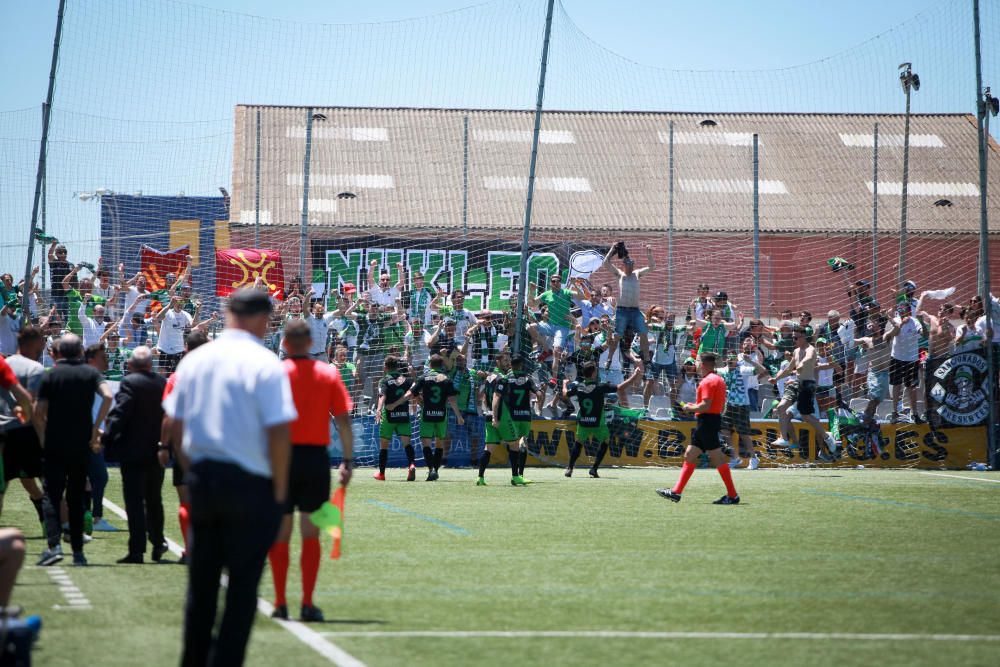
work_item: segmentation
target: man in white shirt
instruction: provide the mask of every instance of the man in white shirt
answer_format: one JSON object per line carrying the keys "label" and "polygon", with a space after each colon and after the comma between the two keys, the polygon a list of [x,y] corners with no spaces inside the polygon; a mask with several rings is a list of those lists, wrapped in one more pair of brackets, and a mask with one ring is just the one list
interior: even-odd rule
{"label": "man in white shirt", "polygon": [[[326,312],[322,300],[318,300],[312,303],[310,316],[306,320],[310,330],[311,340],[309,351],[309,358],[329,363],[329,359],[326,349],[328,334],[331,324],[338,316],[337,311]],[[306,296],[312,296],[311,288]]]}
{"label": "man in white shirt", "polygon": [[87,314],[87,308],[92,296],[89,292],[83,296],[78,312],[78,318],[81,324],[82,330],[82,342],[84,349],[96,343],[100,342],[101,337],[105,331],[106,326],[104,321],[105,315],[105,307],[100,304],[94,305],[93,310],[94,316],[90,318]]}
{"label": "man in white shirt", "polygon": [[[182,442],[180,457],[189,487],[192,548],[188,561],[189,577],[184,630],[182,664],[203,665],[213,654],[216,663],[242,664],[255,614],[257,590],[265,558],[277,534],[287,496],[291,450],[289,424],[297,418],[288,377],[277,357],[262,345],[272,307],[267,293],[245,288],[232,294],[227,315],[227,329],[218,339],[191,352],[178,366],[175,388],[164,402],[173,442]],[[225,570],[228,575],[226,606],[217,637],[213,640],[220,575]]]}
{"label": "man in white shirt", "polygon": [[174,372],[184,351],[184,337],[186,329],[192,326],[193,320],[192,316],[183,310],[183,303],[176,297],[171,300],[170,307],[161,309],[157,314],[155,320],[160,323],[156,347],[158,355],[158,371],[165,376]]}
{"label": "man in white shirt", "polygon": [[884,336],[886,341],[891,341],[889,372],[889,380],[891,387],[891,398],[893,402],[892,423],[899,423],[898,409],[902,390],[905,386],[908,403],[914,424],[923,422],[917,410],[917,398],[919,347],[919,340],[921,333],[921,326],[912,315],[910,303],[902,301],[897,308],[898,316],[890,320]]}
{"label": "man in white shirt", "polygon": [[[388,272],[379,273],[377,260],[371,260],[368,271],[370,300],[374,304],[384,308],[395,308],[396,302],[400,297],[400,293],[403,286],[403,263],[396,263],[399,279],[395,285],[390,287],[390,280]],[[375,276],[379,276],[376,283]]]}

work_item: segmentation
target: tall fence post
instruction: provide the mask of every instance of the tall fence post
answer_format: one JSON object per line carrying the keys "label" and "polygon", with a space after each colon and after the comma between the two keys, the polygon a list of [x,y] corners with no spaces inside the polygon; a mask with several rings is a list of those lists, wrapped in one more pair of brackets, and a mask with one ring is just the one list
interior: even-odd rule
{"label": "tall fence post", "polygon": [[[979,0],[973,0],[977,115],[980,204],[980,273],[981,277],[980,294],[984,308],[984,313],[987,333],[992,334],[994,324],[989,269],[989,237],[987,199],[987,145],[988,137],[985,132],[986,119],[991,112],[988,107],[982,83],[982,68]],[[987,426],[987,437],[988,455],[994,467],[1000,466],[1000,456],[996,447],[997,423],[997,411],[995,403],[997,376],[994,360],[994,348],[991,337],[986,346],[988,377],[987,399],[989,406],[989,422]]]}
{"label": "tall fence post", "polygon": [[524,314],[527,285],[527,266],[528,260],[530,228],[541,118],[553,12],[554,0],[548,0],[543,45],[534,119],[525,214],[521,251],[518,296],[514,338],[512,351],[514,355],[520,355],[522,326]]}
{"label": "tall fence post", "polygon": [[60,0],[58,9],[57,22],[53,46],[46,101],[43,107],[42,129],[37,170],[30,230],[25,264],[23,298],[21,312],[22,322],[26,325],[30,320],[30,309],[28,305],[28,296],[30,289],[34,247],[36,239],[43,176],[46,172],[46,161],[48,136],[53,96],[65,6],[65,0]]}
{"label": "tall fence post", "polygon": [[261,193],[260,189],[261,177],[261,110],[258,106],[256,110],[256,143],[255,166],[255,232],[254,236],[256,249],[261,248],[260,227],[260,207]]}
{"label": "tall fence post", "polygon": [[313,108],[309,107],[307,111],[307,118],[303,174],[303,197],[300,230],[299,269],[301,279],[305,282],[311,282],[311,278],[305,275],[306,248],[308,235],[308,221],[309,199],[311,152],[311,148],[313,117]]}
{"label": "tall fence post", "polygon": [[878,246],[879,242],[878,231],[878,185],[879,181],[878,170],[879,123],[875,122],[873,132],[873,185],[872,210],[872,294],[878,294],[877,290],[878,284]]}
{"label": "tall fence post", "polygon": [[905,95],[905,104],[903,148],[903,171],[902,175],[900,233],[897,282],[900,288],[906,279],[907,249],[907,222],[909,159],[910,129],[911,90],[917,88],[916,75],[912,75],[909,63],[906,63],[906,70],[901,77]]}
{"label": "tall fence post", "polygon": [[468,234],[468,194],[469,172],[469,119],[468,114],[465,114],[463,120],[463,190],[462,213],[463,235],[467,240]]}
{"label": "tall fence post", "polygon": [[759,319],[761,315],[760,265],[759,211],[759,135],[754,132],[753,137],[753,272],[754,306],[755,318]]}
{"label": "tall fence post", "polygon": [[669,309],[674,311],[674,276],[673,272],[674,258],[673,254],[674,238],[674,121],[669,122],[668,167],[668,227],[667,250],[667,288]]}

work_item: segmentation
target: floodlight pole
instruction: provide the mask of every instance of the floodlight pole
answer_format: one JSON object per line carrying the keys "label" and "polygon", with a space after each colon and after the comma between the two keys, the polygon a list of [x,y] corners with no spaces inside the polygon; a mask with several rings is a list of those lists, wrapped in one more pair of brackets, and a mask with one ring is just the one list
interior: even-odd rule
{"label": "floodlight pole", "polygon": [[674,310],[674,281],[673,270],[674,260],[673,256],[674,232],[674,122],[670,120],[669,127],[668,172],[668,228],[667,251],[667,284],[669,310]]}
{"label": "floodlight pole", "polygon": [[305,267],[306,249],[308,234],[308,222],[311,151],[313,116],[313,108],[309,107],[307,111],[307,118],[303,174],[303,191],[302,212],[300,226],[299,268],[301,280],[312,280],[305,275]]}
{"label": "floodlight pole", "polygon": [[463,236],[466,240],[468,236],[468,192],[469,170],[469,118],[467,112],[463,119],[463,193],[462,212]]}
{"label": "floodlight pole", "polygon": [[982,68],[979,0],[973,0],[974,34],[976,74],[976,88],[979,173],[980,207],[980,294],[983,306],[988,340],[985,348],[987,361],[987,398],[989,409],[989,422],[987,426],[987,452],[993,466],[997,467],[1000,462],[996,442],[997,412],[995,402],[997,375],[994,363],[994,350],[992,333],[994,324],[989,269],[989,238],[987,196],[987,145],[988,137],[984,130],[991,112],[987,102],[982,82]]}
{"label": "floodlight pole", "polygon": [[905,95],[904,143],[900,230],[898,273],[898,282],[901,287],[906,277],[907,216],[907,202],[908,184],[910,129],[911,90],[919,85],[919,79],[913,74],[911,64],[905,63],[900,67],[905,67],[905,71],[901,72],[900,79]]}
{"label": "floodlight pole", "polygon": [[878,277],[878,185],[879,181],[878,174],[878,161],[879,127],[878,122],[874,123],[873,138],[873,185],[872,208],[872,293],[877,295]]}
{"label": "floodlight pole", "polygon": [[28,296],[31,285],[31,273],[36,232],[37,228],[43,176],[46,172],[46,160],[48,135],[61,36],[65,6],[65,0],[60,0],[58,9],[56,30],[54,40],[46,101],[43,107],[42,132],[40,144],[32,213],[25,267],[21,318],[25,326],[30,320],[30,308],[28,302]]}
{"label": "floodlight pole", "polygon": [[530,227],[535,179],[537,157],[547,64],[554,4],[554,0],[547,0],[547,11],[536,103],[529,170],[525,215],[520,259],[517,307],[512,355],[520,355],[522,325],[524,314],[527,285],[527,270],[529,246]]}
{"label": "floodlight pole", "polygon": [[753,137],[753,265],[755,318],[759,319],[761,315],[760,270],[760,247],[759,224],[759,135],[754,132]]}
{"label": "floodlight pole", "polygon": [[255,173],[255,231],[254,235],[255,249],[260,249],[261,245],[260,232],[260,202],[261,194],[260,190],[261,170],[261,110],[259,106],[256,110],[256,140]]}

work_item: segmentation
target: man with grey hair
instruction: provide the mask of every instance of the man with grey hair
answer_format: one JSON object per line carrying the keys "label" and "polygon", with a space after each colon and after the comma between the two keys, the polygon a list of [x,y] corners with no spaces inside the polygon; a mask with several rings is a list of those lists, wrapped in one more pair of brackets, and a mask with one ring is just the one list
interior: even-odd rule
{"label": "man with grey hair", "polygon": [[[46,510],[48,548],[43,553],[38,565],[51,565],[63,559],[60,541],[61,529],[58,513],[65,491],[67,503],[74,565],[88,565],[83,552],[84,492],[91,451],[100,451],[100,425],[107,415],[112,403],[112,392],[97,369],[84,363],[82,341],[76,334],[66,334],[60,338],[58,345],[60,359],[42,381],[39,388],[35,416],[43,438],[45,492],[49,501]],[[100,394],[102,400],[95,419],[92,412],[94,394]]]}
{"label": "man with grey hair", "polygon": [[104,437],[107,448],[106,457],[120,462],[123,494],[128,518],[129,540],[128,554],[116,562],[138,564],[143,563],[147,536],[152,546],[152,561],[159,561],[167,550],[164,535],[164,516],[161,492],[165,472],[158,460],[160,429],[164,414],[161,403],[166,381],[163,377],[153,372],[153,356],[150,347],[140,346],[133,351],[129,364],[130,371],[121,382],[114,406],[109,415],[107,431]]}

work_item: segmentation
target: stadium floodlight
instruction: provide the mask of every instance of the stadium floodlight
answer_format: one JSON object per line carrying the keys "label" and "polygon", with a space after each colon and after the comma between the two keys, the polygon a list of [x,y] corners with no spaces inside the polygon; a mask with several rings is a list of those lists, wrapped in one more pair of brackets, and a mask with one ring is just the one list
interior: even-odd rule
{"label": "stadium floodlight", "polygon": [[984,100],[986,108],[990,115],[996,117],[1000,112],[1000,99],[991,95],[991,87],[986,87],[984,91]]}
{"label": "stadium floodlight", "polygon": [[912,63],[907,62],[899,65],[899,69],[902,70],[899,75],[900,83],[904,93],[908,95],[911,87],[914,91],[918,91],[920,87],[920,80],[918,75],[912,71]]}

